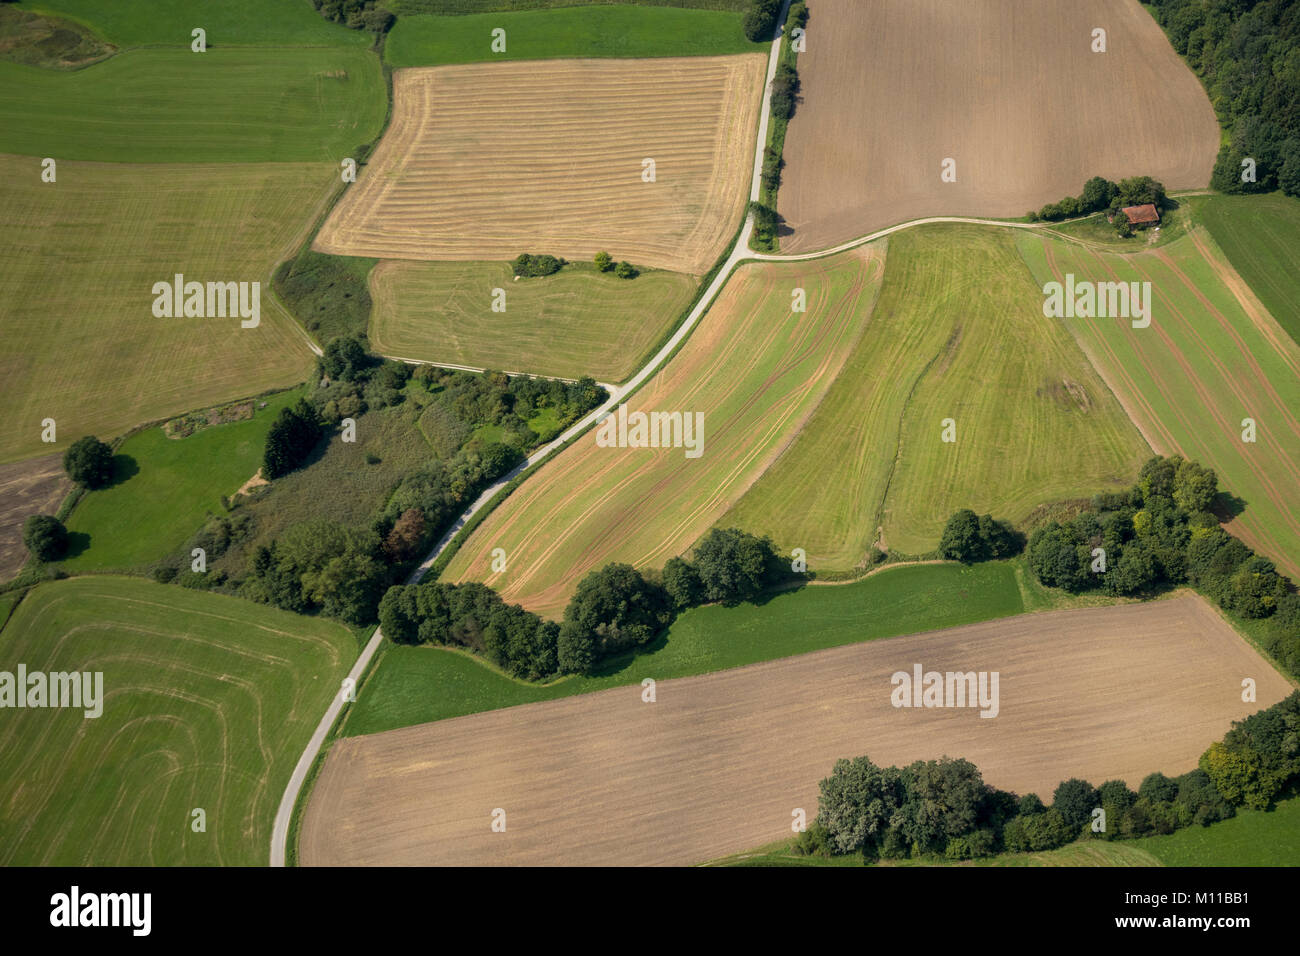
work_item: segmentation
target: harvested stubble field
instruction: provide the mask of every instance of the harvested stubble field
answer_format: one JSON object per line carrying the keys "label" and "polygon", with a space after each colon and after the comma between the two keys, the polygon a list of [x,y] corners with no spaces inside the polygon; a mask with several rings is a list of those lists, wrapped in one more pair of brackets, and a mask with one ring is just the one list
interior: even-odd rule
{"label": "harvested stubble field", "polygon": [[22,542],[22,526],[29,516],[39,514],[54,515],[72,487],[63,470],[61,453],[43,457],[0,465],[0,582],[8,581],[16,575],[29,556]]}
{"label": "harvested stubble field", "polygon": [[[372,160],[330,215],[315,244],[316,250],[335,254],[423,260],[508,260],[525,251],[588,260],[601,250],[639,265],[702,275],[714,263],[739,224],[745,206],[765,59],[759,54],[731,56],[627,60],[566,60],[406,69],[394,73],[394,117]],[[655,159],[655,182],[642,182],[643,160]]]}
{"label": "harvested stubble field", "polygon": [[[13,425],[0,436],[0,462],[51,451],[41,440],[41,420],[55,418],[59,450],[86,433],[109,439],[135,425],[302,381],[312,357],[301,329],[274,301],[268,280],[274,263],[293,248],[331,191],[338,168],[330,164],[187,165],[119,165],[60,162],[57,184],[41,183],[36,158],[0,155],[0,207],[5,209],[7,226],[0,238],[0,326],[5,329],[6,347],[0,358],[0,416]],[[241,329],[239,318],[157,318],[152,314],[154,282],[171,281],[178,272],[189,281],[262,282],[260,327]]]}
{"label": "harvested stubble field", "polygon": [[[924,554],[936,548],[945,522],[954,511],[967,507],[1019,522],[1040,505],[1130,485],[1150,450],[1066,330],[1042,317],[1042,297],[1018,254],[1009,229],[942,224],[906,230],[892,236],[884,286],[870,324],[826,398],[788,450],[721,522],[771,536],[785,548],[805,547],[811,570],[844,570],[863,565],[874,541],[903,554]],[[956,442],[942,442],[942,420],[955,420]]]}
{"label": "harvested stubble field", "polygon": [[[94,576],[42,584],[28,594],[0,633],[0,666],[12,672],[20,661],[34,671],[103,672],[103,714],[93,719],[74,709],[8,709],[0,726],[0,865],[266,865],[272,819],[293,765],[357,653],[355,637],[336,622],[299,616],[234,598],[131,578]],[[193,832],[191,809],[205,809],[207,832]]]}
{"label": "harvested stubble field", "polygon": [[[659,270],[648,271],[629,281],[591,267],[571,265],[554,275],[513,281],[509,263],[423,262],[389,260],[379,264],[369,275],[373,303],[369,331],[371,346],[383,355],[568,378],[589,375],[602,382],[621,382],[633,375],[690,303],[696,284],[691,276]],[[492,312],[493,289],[506,289],[506,312]]]}
{"label": "harvested stubble field", "polygon": [[[736,271],[680,352],[629,402],[628,411],[704,413],[701,456],[688,459],[684,448],[599,448],[595,429],[550,461],[507,498],[461,547],[444,574],[447,580],[479,579],[499,590],[506,600],[558,618],[581,577],[613,560],[653,569],[689,549],[775,460],[822,399],[866,325],[880,284],[884,244],[874,245],[813,262],[745,264]],[[504,547],[508,557],[506,571],[490,572],[491,550]],[[793,289],[806,290],[807,312],[791,312]]]}
{"label": "harvested stubble field", "polygon": [[[1065,318],[1065,323],[1152,447],[1161,454],[1182,454],[1216,470],[1221,489],[1243,501],[1245,509],[1228,523],[1227,529],[1276,562],[1289,576],[1300,576],[1300,412],[1300,348],[1257,301],[1204,229],[1192,226],[1188,235],[1153,251],[1132,255],[1113,254],[1043,237],[1020,237],[1019,249],[1039,282],[1062,281],[1070,273],[1079,281],[1150,281],[1153,297],[1151,327],[1135,330],[1126,318]],[[1242,420],[1254,418],[1257,430],[1255,443],[1242,442]]]}
{"label": "harvested stubble field", "polygon": [[[1150,174],[1172,189],[1206,186],[1221,139],[1216,117],[1203,88],[1137,0],[1026,3],[1016,0],[820,0],[809,8],[808,51],[798,57],[802,99],[790,125],[778,206],[793,234],[781,239],[784,252],[823,249],[893,223],[939,214],[1015,217],[1079,191],[1088,177]],[[1107,53],[1091,53],[1092,29],[1107,30]],[[941,163],[948,158],[956,160],[956,182],[941,182]]]}
{"label": "harvested stubble field", "polygon": [[[1199,597],[1188,594],[1148,604],[1045,613],[855,645],[700,676],[659,682],[655,704],[642,703],[639,685],[335,742],[304,815],[299,858],[308,865],[689,864],[788,838],[793,808],[816,812],[817,783],[840,757],[866,754],[881,765],[959,755],[975,762],[991,785],[1047,797],[1063,778],[1124,779],[1133,787],[1149,772],[1180,773],[1194,768],[1201,752],[1236,720],[1284,697],[1292,688]],[[890,674],[920,663],[927,671],[999,671],[1000,713],[985,720],[975,708],[897,709],[890,705]],[[1258,681],[1258,703],[1242,703],[1239,684],[1246,675]],[[506,810],[507,832],[491,832],[492,808]]]}

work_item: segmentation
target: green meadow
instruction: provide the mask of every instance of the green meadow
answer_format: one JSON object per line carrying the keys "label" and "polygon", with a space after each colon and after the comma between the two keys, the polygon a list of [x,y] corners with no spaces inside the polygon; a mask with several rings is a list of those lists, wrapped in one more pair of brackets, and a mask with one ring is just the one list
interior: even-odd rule
{"label": "green meadow", "polygon": [[162,427],[153,427],[132,435],[116,451],[117,480],[110,487],[85,494],[67,522],[76,554],[61,564],[69,572],[109,568],[125,569],[147,565],[182,546],[210,514],[224,514],[221,497],[232,494],[260,468],[265,438],[277,414],[301,394],[297,389],[259,399],[253,404],[268,403],[250,419],[207,427],[183,438],[168,438]]}
{"label": "green meadow", "polygon": [[[240,163],[327,160],[336,164],[379,134],[386,110],[386,90],[378,57],[365,48],[268,48],[215,48],[204,54],[172,49],[129,50],[83,70],[64,72],[0,61],[0,151],[42,157],[128,163]],[[33,162],[34,179],[40,168]]]}
{"label": "green meadow", "polygon": [[61,16],[89,27],[118,47],[157,45],[191,48],[191,31],[196,27],[205,29],[209,50],[238,45],[331,46],[367,46],[371,35],[328,22],[314,10],[309,0],[111,0],[24,0],[19,9]]}
{"label": "green meadow", "polygon": [[[0,634],[0,661],[8,671],[22,661],[30,671],[103,672],[102,714],[88,719],[81,708],[8,710],[0,726],[0,866],[267,865],[272,821],[293,766],[357,653],[355,636],[336,622],[299,616],[235,598],[123,577],[89,576],[42,584],[28,594]],[[194,830],[196,807],[205,811],[205,830]]]}
{"label": "green meadow", "polygon": [[1220,248],[1272,315],[1294,340],[1300,343],[1300,200],[1277,193],[1259,196],[1214,196],[1204,198],[1199,207],[1199,216],[1211,233]]}
{"label": "green meadow", "polygon": [[806,587],[735,607],[711,606],[691,609],[679,617],[665,634],[640,653],[612,662],[592,677],[570,677],[544,686],[519,682],[498,672],[469,654],[447,649],[386,644],[342,726],[343,736],[355,736],[483,711],[639,683],[648,675],[658,680],[696,675],[863,641],[973,623],[1022,613],[1023,606],[1013,561],[975,565],[941,564],[894,568],[851,584]]}
{"label": "green meadow", "polygon": [[[748,42],[741,29],[740,13],[656,7],[618,5],[594,6],[456,16],[401,16],[387,39],[385,60],[394,67],[428,66],[459,63],[575,57],[658,57],[725,54],[765,51],[768,44]],[[493,30],[505,29],[505,52],[492,52]]]}

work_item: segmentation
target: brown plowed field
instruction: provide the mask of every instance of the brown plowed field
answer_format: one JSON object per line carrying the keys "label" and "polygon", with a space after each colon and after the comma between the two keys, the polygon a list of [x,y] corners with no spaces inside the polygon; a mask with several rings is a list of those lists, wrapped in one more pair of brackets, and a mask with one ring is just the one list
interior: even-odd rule
{"label": "brown plowed field", "polygon": [[22,542],[22,527],[29,516],[39,514],[54,515],[63,499],[71,489],[71,482],[66,478],[62,465],[62,453],[0,465],[0,583],[11,580],[18,572],[29,556]]}
{"label": "brown plowed field", "polygon": [[[1154,603],[1037,614],[830,650],[658,684],[656,703],[642,703],[637,685],[335,742],[304,815],[299,858],[306,864],[690,864],[789,837],[792,809],[816,813],[818,784],[838,758],[866,754],[880,764],[896,764],[948,755],[972,759],[991,785],[1047,797],[1062,778],[1124,779],[1133,787],[1149,772],[1185,773],[1233,721],[1281,699],[1291,687],[1200,598],[1189,594]],[[919,663],[927,670],[1000,672],[1000,714],[984,720],[975,709],[893,709],[890,675]],[[1258,702],[1242,703],[1239,682],[1248,675],[1258,682]],[[507,811],[506,833],[490,831],[493,809]]]}
{"label": "brown plowed field", "polygon": [[[702,275],[714,263],[737,228],[747,199],[765,56],[748,55],[631,60],[559,60],[404,69],[395,73],[393,122],[369,165],[333,211],[314,246],[327,253],[418,260],[512,259],[522,251],[589,260],[600,249],[637,264]],[[642,160],[655,159],[656,181],[642,182]]]}
{"label": "brown plowed field", "polygon": [[[898,222],[940,214],[1015,217],[1080,191],[1087,178],[1152,175],[1171,189],[1206,186],[1220,142],[1216,116],[1199,81],[1173,50],[1155,20],[1133,0],[820,0],[811,7],[807,51],[798,58],[803,97],[789,128],[778,206],[793,234],[781,240],[783,252],[819,250]],[[1092,29],[1107,30],[1107,53],[1092,53]],[[956,160],[956,183],[940,181],[943,159]]]}

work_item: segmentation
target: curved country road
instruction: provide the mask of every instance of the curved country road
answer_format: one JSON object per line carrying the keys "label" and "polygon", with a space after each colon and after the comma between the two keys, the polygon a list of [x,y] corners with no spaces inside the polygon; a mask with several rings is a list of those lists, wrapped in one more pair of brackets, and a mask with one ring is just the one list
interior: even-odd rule
{"label": "curved country road", "polygon": [[[606,386],[610,398],[549,443],[531,454],[520,465],[486,489],[443,535],[421,565],[412,574],[407,583],[417,583],[460,530],[508,483],[525,470],[545,459],[601,419],[644,383],[686,339],[739,264],[745,261],[803,261],[833,255],[876,240],[905,229],[933,223],[961,223],[1038,230],[1049,224],[947,216],[931,217],[900,223],[821,251],[792,255],[756,252],[748,248],[754,222],[747,216],[731,253],[707,289],[674,334],[634,377],[618,386]],[[346,702],[342,689],[322,717],[294,769],[277,810],[272,833],[270,866],[285,866],[289,828],[294,808],[309,772]],[[765,90],[756,142],[750,201],[759,199],[762,160],[768,136],[770,113],[770,87],[778,63],[780,44],[790,0],[785,0],[769,56]],[[351,686],[356,687],[381,645],[383,632],[376,628],[347,676]]]}

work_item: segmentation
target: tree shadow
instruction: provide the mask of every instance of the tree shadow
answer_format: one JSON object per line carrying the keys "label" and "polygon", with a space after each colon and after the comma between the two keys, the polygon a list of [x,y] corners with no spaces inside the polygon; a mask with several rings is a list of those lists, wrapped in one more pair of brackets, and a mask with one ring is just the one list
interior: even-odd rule
{"label": "tree shadow", "polygon": [[1229,521],[1241,515],[1247,508],[1246,500],[1221,489],[1211,507],[1212,513],[1222,521]]}
{"label": "tree shadow", "polygon": [[69,531],[67,535],[67,545],[66,550],[61,560],[73,559],[83,554],[89,549],[91,540],[90,535],[77,531]]}
{"label": "tree shadow", "polygon": [[125,482],[139,473],[139,465],[135,458],[129,455],[119,453],[113,456],[113,476],[105,488],[112,488]]}

